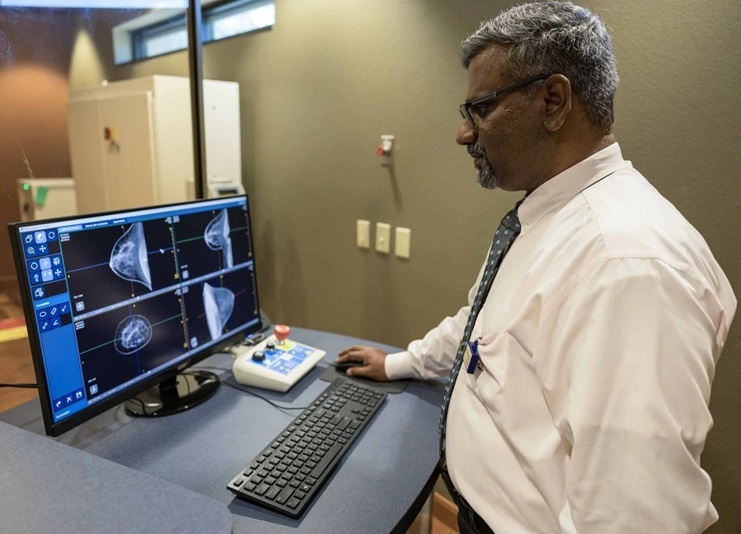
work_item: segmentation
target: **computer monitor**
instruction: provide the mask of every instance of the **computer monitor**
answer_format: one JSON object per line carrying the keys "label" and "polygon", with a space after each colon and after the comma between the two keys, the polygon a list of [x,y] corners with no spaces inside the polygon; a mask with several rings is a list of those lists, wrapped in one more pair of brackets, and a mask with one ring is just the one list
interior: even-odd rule
{"label": "computer monitor", "polygon": [[24,309],[46,433],[56,436],[127,399],[127,410],[140,415],[164,415],[194,406],[209,397],[218,387],[218,378],[212,373],[185,369],[226,345],[262,329],[257,287],[248,198],[244,195],[100,214],[9,224],[9,230]]}

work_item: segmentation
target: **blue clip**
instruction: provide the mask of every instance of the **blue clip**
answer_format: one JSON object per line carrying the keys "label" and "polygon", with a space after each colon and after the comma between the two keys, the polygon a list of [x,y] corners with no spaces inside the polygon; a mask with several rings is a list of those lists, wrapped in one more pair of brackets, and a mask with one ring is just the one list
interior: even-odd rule
{"label": "blue clip", "polygon": [[469,374],[474,374],[479,364],[480,357],[478,350],[478,339],[468,342],[468,349],[466,352],[466,372]]}

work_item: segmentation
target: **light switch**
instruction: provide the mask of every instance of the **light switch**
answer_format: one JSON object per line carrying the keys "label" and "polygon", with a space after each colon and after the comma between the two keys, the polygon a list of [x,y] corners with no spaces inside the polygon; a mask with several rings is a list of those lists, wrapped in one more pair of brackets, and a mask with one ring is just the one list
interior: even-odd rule
{"label": "light switch", "polygon": [[395,230],[395,254],[397,257],[406,259],[410,258],[410,251],[411,231],[409,228],[397,227]]}
{"label": "light switch", "polygon": [[360,248],[370,249],[370,221],[366,220],[357,220],[356,229],[356,234],[357,246]]}
{"label": "light switch", "polygon": [[376,225],[376,251],[379,252],[388,254],[390,251],[390,233],[391,227],[388,223],[377,222]]}

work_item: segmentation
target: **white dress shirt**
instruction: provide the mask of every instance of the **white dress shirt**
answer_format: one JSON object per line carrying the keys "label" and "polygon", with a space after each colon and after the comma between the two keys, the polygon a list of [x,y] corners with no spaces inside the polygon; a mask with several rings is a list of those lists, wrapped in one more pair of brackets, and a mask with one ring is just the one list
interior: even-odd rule
{"label": "white dress shirt", "polygon": [[[700,532],[718,519],[710,498],[712,481],[700,465],[700,457],[712,420],[708,405],[715,367],[737,305],[728,281],[700,234],[622,156],[617,142],[547,181],[526,198],[518,210],[522,231],[507,254],[474,327],[472,339],[481,337],[479,348],[483,370],[476,376],[461,371],[452,395],[447,422],[447,462],[454,485],[496,533],[667,533]],[[384,368],[389,378],[445,376],[449,374],[479,280],[469,292],[468,304],[408,347],[407,351],[387,356]]]}

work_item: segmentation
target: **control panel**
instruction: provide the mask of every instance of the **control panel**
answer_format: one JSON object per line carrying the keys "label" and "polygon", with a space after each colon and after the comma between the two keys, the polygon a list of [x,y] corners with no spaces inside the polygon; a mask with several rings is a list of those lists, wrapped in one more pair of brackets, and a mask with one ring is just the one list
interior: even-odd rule
{"label": "control panel", "polygon": [[232,369],[235,379],[242,384],[282,392],[287,391],[312,369],[325,355],[325,351],[287,339],[290,329],[284,325],[275,325],[274,334],[255,345],[250,345],[249,341],[232,349],[232,353],[236,355]]}

